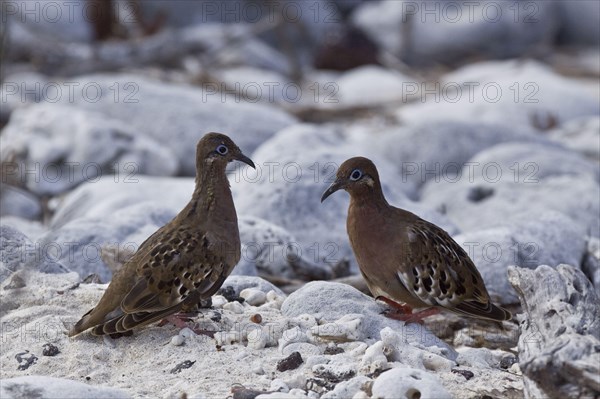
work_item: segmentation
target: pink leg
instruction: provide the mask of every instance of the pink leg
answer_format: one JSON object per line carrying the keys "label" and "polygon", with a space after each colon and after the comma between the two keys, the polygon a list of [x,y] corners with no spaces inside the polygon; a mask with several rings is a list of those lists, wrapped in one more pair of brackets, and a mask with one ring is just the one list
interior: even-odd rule
{"label": "pink leg", "polygon": [[197,313],[181,313],[181,312],[169,316],[160,321],[157,325],[161,327],[170,323],[181,329],[186,328],[190,328],[195,334],[200,335],[205,335],[214,338],[215,331],[201,329],[194,325],[190,323],[192,321],[191,317],[197,316]]}
{"label": "pink leg", "polygon": [[430,308],[414,313],[412,308],[407,305],[400,304],[390,299],[385,297],[380,296],[375,299],[380,300],[384,302],[393,308],[389,311],[385,312],[385,316],[392,319],[397,320],[403,321],[406,323],[416,323],[423,324],[423,319],[430,316],[435,315],[441,311],[437,308]]}
{"label": "pink leg", "polygon": [[161,320],[157,325],[161,327],[170,323],[181,329],[189,327],[188,322],[191,322],[191,317],[196,316],[196,314],[190,313],[175,313]]}

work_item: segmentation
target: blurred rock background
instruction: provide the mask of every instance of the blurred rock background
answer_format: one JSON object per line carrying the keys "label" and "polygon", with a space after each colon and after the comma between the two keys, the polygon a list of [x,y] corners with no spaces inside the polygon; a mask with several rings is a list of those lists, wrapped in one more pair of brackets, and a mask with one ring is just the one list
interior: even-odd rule
{"label": "blurred rock background", "polygon": [[1,5],[0,76],[1,247],[0,280],[18,269],[28,267],[50,273],[76,271],[82,280],[93,273],[107,283],[114,269],[110,257],[134,249],[150,234],[173,217],[187,201],[193,187],[195,143],[204,134],[214,130],[230,135],[258,166],[257,172],[244,168],[231,170],[231,179],[245,253],[236,273],[264,277],[290,294],[311,280],[338,280],[364,290],[345,232],[346,195],[337,195],[321,206],[319,197],[344,159],[358,155],[370,156],[378,165],[389,201],[443,227],[467,250],[480,270],[495,301],[519,309],[519,297],[506,276],[510,265],[529,268],[567,264],[586,275],[596,293],[600,290],[599,238],[600,234],[600,2],[593,0],[520,1],[284,0],[99,0],[57,1],[4,0]]}

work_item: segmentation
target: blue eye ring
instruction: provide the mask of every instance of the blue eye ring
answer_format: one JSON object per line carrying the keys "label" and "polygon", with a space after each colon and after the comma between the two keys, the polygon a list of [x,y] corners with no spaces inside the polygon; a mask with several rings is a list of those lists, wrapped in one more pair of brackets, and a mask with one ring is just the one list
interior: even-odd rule
{"label": "blue eye ring", "polygon": [[349,177],[350,180],[353,181],[358,181],[363,175],[362,171],[358,169],[354,169],[351,173]]}
{"label": "blue eye ring", "polygon": [[216,148],[216,152],[221,155],[226,155],[228,152],[228,148],[223,143]]}

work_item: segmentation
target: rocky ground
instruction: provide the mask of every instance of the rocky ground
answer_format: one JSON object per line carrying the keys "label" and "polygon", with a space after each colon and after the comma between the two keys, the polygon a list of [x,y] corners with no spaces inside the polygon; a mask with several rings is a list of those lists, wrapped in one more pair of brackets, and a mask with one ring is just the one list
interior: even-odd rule
{"label": "rocky ground", "polygon": [[[421,2],[320,1],[305,6],[301,25],[241,20],[222,24],[175,1],[157,33],[140,33],[140,24],[127,24],[119,39],[95,42],[93,29],[83,19],[51,24],[26,22],[10,7],[0,107],[0,157],[2,176],[0,195],[0,397],[15,397],[329,398],[600,398],[600,238],[600,68],[597,2],[534,2],[538,24],[514,20],[512,2],[499,2],[505,14],[495,23],[454,24],[446,19],[434,24],[408,17]],[[229,134],[259,167],[231,169],[230,180],[240,223],[243,258],[213,300],[182,330],[172,325],[152,326],[115,341],[84,335],[68,339],[67,329],[98,301],[113,273],[144,239],[176,215],[189,199],[194,185],[194,150],[197,140],[209,130]],[[377,164],[388,200],[444,228],[467,251],[482,274],[493,300],[512,310],[516,318],[499,326],[442,313],[417,326],[385,318],[385,306],[367,295],[344,230],[348,197],[340,193],[321,205],[320,198],[342,160],[358,155],[370,157]],[[144,19],[157,13],[163,2],[144,2]],[[319,8],[322,18],[309,18]],[[520,14],[532,11],[521,3]]]}

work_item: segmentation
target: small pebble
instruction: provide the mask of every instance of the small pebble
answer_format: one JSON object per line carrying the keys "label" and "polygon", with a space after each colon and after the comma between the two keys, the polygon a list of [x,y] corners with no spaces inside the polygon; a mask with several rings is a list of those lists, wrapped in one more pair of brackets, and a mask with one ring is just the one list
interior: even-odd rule
{"label": "small pebble", "polygon": [[196,336],[197,334],[193,332],[194,331],[187,327],[185,327],[179,331],[179,336],[183,337],[184,339]]}
{"label": "small pebble", "polygon": [[235,289],[231,286],[227,286],[220,288],[217,292],[218,295],[221,295],[226,298],[226,300],[230,302],[234,301],[239,302],[244,302],[244,298],[242,298],[238,295],[236,294]]}
{"label": "small pebble", "polygon": [[221,308],[228,302],[227,300],[224,296],[218,295],[216,295],[212,297],[212,306],[215,308]]}
{"label": "small pebble", "polygon": [[289,394],[290,394],[294,396],[305,397],[307,393],[306,392],[305,390],[297,388],[296,388],[289,390]]}
{"label": "small pebble", "polygon": [[215,322],[220,322],[222,318],[222,316],[220,312],[216,311],[213,311],[209,312],[209,319]]}
{"label": "small pebble", "polygon": [[18,369],[19,370],[26,370],[32,365],[36,363],[38,359],[35,355],[26,350],[25,352],[19,353],[15,355],[15,358],[19,364]]}
{"label": "small pebble", "polygon": [[328,344],[324,351],[325,356],[326,355],[334,355],[342,353],[346,352],[345,351],[344,349],[334,344]]}
{"label": "small pebble", "polygon": [[250,321],[254,323],[259,324],[262,322],[262,317],[259,313],[255,314],[250,317]]}
{"label": "small pebble", "polygon": [[227,310],[233,313],[239,314],[243,314],[244,313],[244,309],[240,302],[233,301],[235,302],[230,302],[226,303],[223,307],[223,309]]}
{"label": "small pebble", "polygon": [[513,356],[506,356],[502,358],[500,362],[500,368],[505,369],[509,369],[513,364],[518,363],[518,361],[517,357]]}
{"label": "small pebble", "polygon": [[474,377],[474,373],[468,370],[462,369],[452,369],[451,371],[454,373],[462,375],[466,380],[469,380]]}
{"label": "small pebble", "polygon": [[172,369],[171,369],[170,373],[173,374],[180,373],[182,369],[187,369],[191,367],[192,367],[195,362],[195,361],[186,360],[180,363]]}
{"label": "small pebble", "polygon": [[54,345],[50,343],[47,343],[43,345],[43,350],[42,355],[45,356],[55,356],[60,353],[60,350]]}
{"label": "small pebble", "polygon": [[185,343],[185,339],[183,336],[179,335],[176,335],[172,337],[170,343],[175,346],[180,346],[184,344]]}
{"label": "small pebble", "polygon": [[244,298],[245,302],[252,306],[259,306],[265,303],[267,300],[266,294],[262,291],[255,288],[246,288],[240,292],[240,297]]}
{"label": "small pebble", "polygon": [[263,369],[262,365],[258,364],[254,366],[252,370],[253,373],[259,375],[264,375],[265,373],[264,369]]}
{"label": "small pebble", "polygon": [[303,362],[302,355],[298,352],[294,352],[287,357],[277,362],[277,367],[276,365],[277,370],[281,372],[297,369]]}
{"label": "small pebble", "polygon": [[277,379],[272,380],[270,386],[269,391],[282,392],[289,392],[289,388],[287,384],[281,379],[277,378]]}
{"label": "small pebble", "polygon": [[338,382],[350,379],[356,375],[356,370],[354,364],[320,364],[322,365],[317,365],[312,368],[312,371],[315,376],[326,380],[332,382]]}
{"label": "small pebble", "polygon": [[268,332],[262,330],[253,330],[248,332],[247,339],[249,348],[258,350],[266,347],[268,343]]}
{"label": "small pebble", "polygon": [[522,375],[521,369],[520,368],[519,363],[514,363],[509,369],[509,371],[513,373],[518,375]]}

